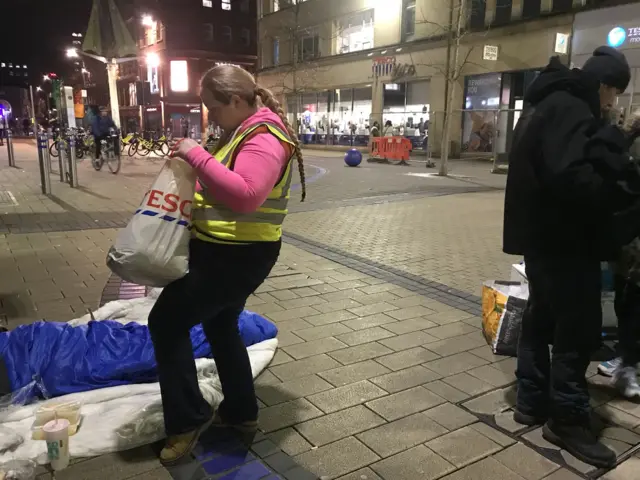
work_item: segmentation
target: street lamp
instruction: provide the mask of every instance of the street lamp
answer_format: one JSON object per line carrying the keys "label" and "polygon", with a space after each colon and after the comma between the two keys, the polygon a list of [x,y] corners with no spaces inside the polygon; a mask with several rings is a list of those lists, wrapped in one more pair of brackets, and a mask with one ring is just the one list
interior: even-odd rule
{"label": "street lamp", "polygon": [[68,48],[66,51],[66,56],[69,58],[76,58],[79,56],[77,50],[74,48]]}
{"label": "street lamp", "polygon": [[43,75],[43,80],[46,81],[50,81],[51,79],[49,75]]}
{"label": "street lamp", "polygon": [[43,89],[39,86],[37,86],[36,89],[38,92],[42,91]]}
{"label": "street lamp", "polygon": [[151,15],[143,15],[141,21],[142,25],[147,26],[153,26],[154,22],[155,23]]}
{"label": "street lamp", "polygon": [[160,62],[160,58],[158,54],[153,52],[152,53],[148,53],[146,56],[146,63],[149,67],[156,68],[159,66]]}

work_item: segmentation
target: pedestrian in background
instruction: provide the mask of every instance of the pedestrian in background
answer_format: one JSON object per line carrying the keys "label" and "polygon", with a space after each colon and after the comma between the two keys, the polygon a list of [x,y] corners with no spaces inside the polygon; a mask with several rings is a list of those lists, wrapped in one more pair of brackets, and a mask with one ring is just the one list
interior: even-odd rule
{"label": "pedestrian in background", "polygon": [[[514,421],[526,425],[544,424],[543,435],[546,440],[568,451],[582,461],[601,468],[615,464],[616,454],[598,440],[591,428],[590,415],[590,399],[585,376],[591,355],[600,346],[602,322],[601,297],[601,261],[615,258],[621,246],[629,242],[640,233],[640,169],[629,160],[629,150],[634,135],[602,120],[630,82],[630,68],[623,53],[609,47],[598,47],[582,69],[569,69],[554,56],[525,93],[525,109],[514,132],[505,197],[503,251],[524,256],[530,293],[522,322],[516,373],[518,390]],[[554,345],[551,359],[548,344]]]}

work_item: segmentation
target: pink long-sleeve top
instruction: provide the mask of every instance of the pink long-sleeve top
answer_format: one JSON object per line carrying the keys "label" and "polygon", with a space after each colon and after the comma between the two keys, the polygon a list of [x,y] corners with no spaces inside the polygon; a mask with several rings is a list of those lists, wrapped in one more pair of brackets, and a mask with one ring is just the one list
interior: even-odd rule
{"label": "pink long-sleeve top", "polygon": [[[271,133],[258,133],[243,142],[236,156],[232,171],[224,166],[200,146],[192,148],[187,154],[185,159],[196,171],[200,182],[204,183],[213,199],[227,206],[238,213],[248,213],[256,211],[265,201],[286,168],[290,155],[280,141]],[[242,131],[256,123],[267,122],[275,124],[285,131],[287,130],[279,116],[267,108],[261,108],[244,122],[238,131]],[[197,189],[202,190],[199,183]]]}

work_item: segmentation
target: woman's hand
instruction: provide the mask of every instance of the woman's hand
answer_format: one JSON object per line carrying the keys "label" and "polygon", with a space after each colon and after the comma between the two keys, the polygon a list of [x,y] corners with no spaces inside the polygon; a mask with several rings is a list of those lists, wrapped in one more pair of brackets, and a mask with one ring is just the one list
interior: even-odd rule
{"label": "woman's hand", "polygon": [[176,140],[170,143],[170,152],[169,154],[170,158],[177,157],[186,160],[186,156],[189,151],[193,148],[199,146],[198,142],[192,139],[187,138],[183,139]]}

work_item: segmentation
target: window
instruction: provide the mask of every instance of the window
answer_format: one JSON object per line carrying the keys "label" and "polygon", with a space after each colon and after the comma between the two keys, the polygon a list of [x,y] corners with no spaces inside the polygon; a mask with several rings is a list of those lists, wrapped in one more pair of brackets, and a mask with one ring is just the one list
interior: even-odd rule
{"label": "window", "polygon": [[228,43],[231,43],[233,41],[232,30],[230,26],[223,26],[222,29],[222,34],[225,39]]}
{"label": "window", "polygon": [[211,0],[202,0],[202,3],[203,7],[212,8],[213,6],[213,1]]}
{"label": "window", "polygon": [[273,66],[275,66],[279,65],[279,53],[280,47],[278,38],[274,38],[273,41]]}
{"label": "window", "polygon": [[250,11],[250,4],[249,0],[242,0],[240,4],[240,11],[244,13],[249,13]]}
{"label": "window", "polygon": [[243,42],[245,46],[250,46],[251,42],[251,32],[248,28],[243,28],[241,32],[241,37]]}
{"label": "window", "polygon": [[372,9],[341,20],[337,21],[337,54],[341,54],[363,50],[373,48],[373,39],[374,33],[373,22],[374,10]]}
{"label": "window", "polygon": [[171,90],[175,92],[184,92],[188,91],[189,87],[188,76],[188,68],[186,60],[174,60],[170,62],[170,80]]}
{"label": "window", "polygon": [[231,10],[231,0],[221,0],[221,5],[223,10]]}
{"label": "window", "polygon": [[404,4],[403,23],[403,33],[404,37],[413,35],[415,33],[416,15],[416,4],[415,0],[405,0]]}
{"label": "window", "polygon": [[307,0],[273,0],[271,12],[276,12],[282,9],[298,4],[306,2]]}
{"label": "window", "polygon": [[211,23],[207,23],[203,24],[203,36],[205,41],[208,42],[213,42],[214,38],[214,31],[213,24]]}
{"label": "window", "polygon": [[304,36],[299,40],[298,53],[298,60],[301,61],[309,60],[320,56],[319,49],[319,37],[316,33],[315,35],[310,35]]}

